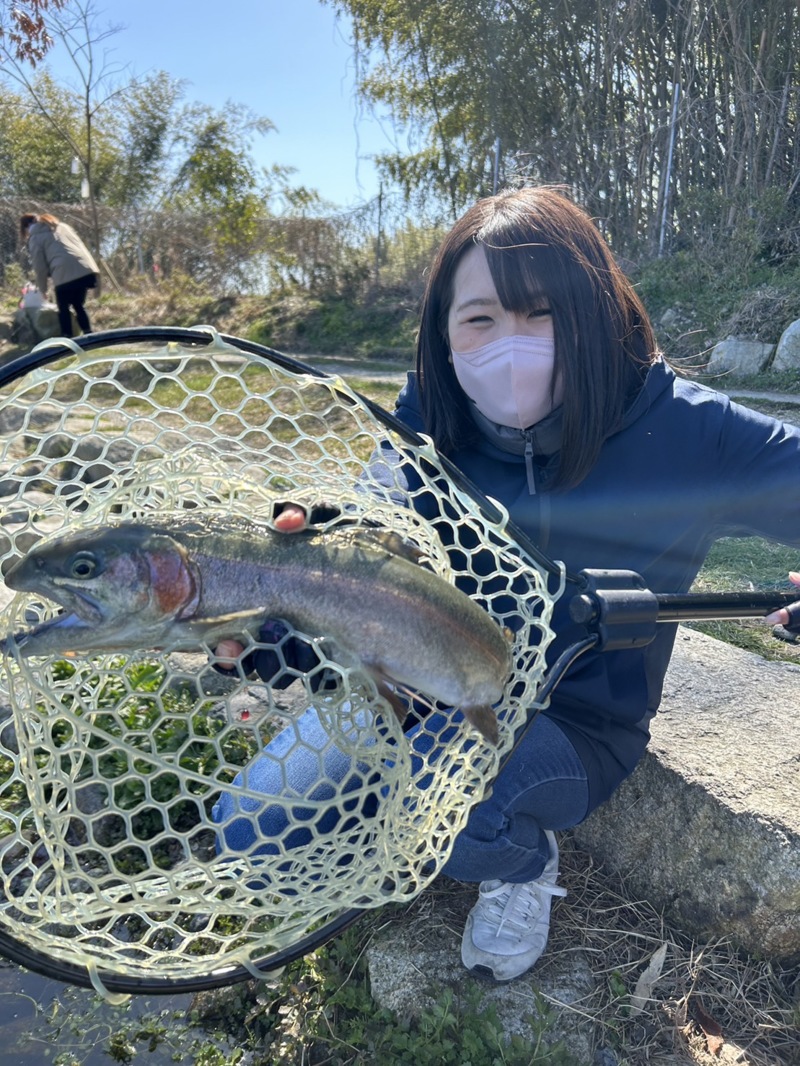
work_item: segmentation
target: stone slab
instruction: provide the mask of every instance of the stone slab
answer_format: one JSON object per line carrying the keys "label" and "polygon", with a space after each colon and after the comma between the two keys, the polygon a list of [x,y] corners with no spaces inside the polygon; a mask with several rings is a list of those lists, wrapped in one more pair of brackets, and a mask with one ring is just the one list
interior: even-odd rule
{"label": "stone slab", "polygon": [[785,960],[800,960],[800,665],[767,660],[681,626],[666,681],[662,709],[653,722],[651,747],[639,767],[608,802],[573,832],[577,844],[624,878],[629,888],[660,908],[679,929],[702,938],[727,937],[753,955]]}

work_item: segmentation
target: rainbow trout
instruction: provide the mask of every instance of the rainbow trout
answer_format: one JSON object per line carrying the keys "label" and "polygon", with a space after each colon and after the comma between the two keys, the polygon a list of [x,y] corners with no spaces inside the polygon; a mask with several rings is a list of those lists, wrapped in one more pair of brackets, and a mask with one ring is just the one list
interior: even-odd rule
{"label": "rainbow trout", "polygon": [[420,554],[387,531],[355,529],[282,533],[239,517],[174,515],[67,533],[37,546],[9,569],[4,581],[10,589],[40,595],[62,606],[63,613],[13,637],[23,657],[146,650],[181,644],[214,646],[221,638],[257,634],[264,619],[277,618],[331,645],[332,657],[346,666],[361,665],[401,718],[403,704],[387,686],[394,683],[413,688],[457,709],[488,739],[497,741],[497,719],[491,708],[501,697],[511,668],[510,646],[505,632],[482,608],[452,585],[416,562]]}

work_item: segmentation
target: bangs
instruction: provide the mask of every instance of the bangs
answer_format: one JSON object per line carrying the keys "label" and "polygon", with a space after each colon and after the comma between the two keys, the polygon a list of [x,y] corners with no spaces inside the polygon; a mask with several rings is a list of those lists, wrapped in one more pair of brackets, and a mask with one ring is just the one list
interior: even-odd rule
{"label": "bangs", "polygon": [[512,313],[526,314],[532,309],[549,307],[558,302],[561,287],[558,283],[560,271],[554,262],[553,249],[544,244],[522,243],[508,246],[482,241],[478,243],[484,250],[492,278],[502,306]]}

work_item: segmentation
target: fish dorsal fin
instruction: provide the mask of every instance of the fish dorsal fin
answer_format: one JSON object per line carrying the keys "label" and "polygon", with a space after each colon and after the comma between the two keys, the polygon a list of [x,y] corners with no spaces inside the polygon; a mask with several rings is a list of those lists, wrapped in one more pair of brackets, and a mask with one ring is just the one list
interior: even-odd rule
{"label": "fish dorsal fin", "polygon": [[373,528],[360,526],[338,528],[330,531],[327,535],[334,536],[353,547],[361,545],[373,551],[382,550],[418,565],[426,556],[424,552],[415,545],[403,539],[397,532],[377,527]]}
{"label": "fish dorsal fin", "polygon": [[361,547],[370,551],[384,551],[399,558],[418,565],[429,557],[420,548],[401,537],[399,533],[379,527],[358,526],[342,523],[341,525],[321,533],[317,530],[308,530],[301,533],[292,533],[291,536],[301,536],[306,532],[321,544],[328,540],[335,540],[341,547],[356,548]]}

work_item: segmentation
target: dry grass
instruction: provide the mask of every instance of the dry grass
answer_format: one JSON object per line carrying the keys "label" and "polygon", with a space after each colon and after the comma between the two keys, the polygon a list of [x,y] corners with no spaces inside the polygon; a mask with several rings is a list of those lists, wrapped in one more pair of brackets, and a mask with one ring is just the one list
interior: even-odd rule
{"label": "dry grass", "polygon": [[749,292],[745,299],[731,316],[720,324],[717,331],[720,338],[732,335],[739,337],[751,337],[766,343],[774,343],[780,336],[787,323],[794,320],[800,307],[800,301],[796,293],[771,285],[764,285]]}
{"label": "dry grass", "polygon": [[[757,1066],[800,1063],[800,971],[741,956],[726,942],[697,943],[668,927],[660,914],[595,867],[586,853],[563,847],[561,881],[570,893],[559,905],[553,925],[551,951],[574,951],[577,943],[590,957],[598,984],[594,1019],[603,1043],[622,1048],[630,1066],[670,1060],[669,1056],[703,1066],[733,1062]],[[638,1015],[631,1008],[630,996],[653,954],[666,942],[668,946],[663,971],[644,1010]]]}

